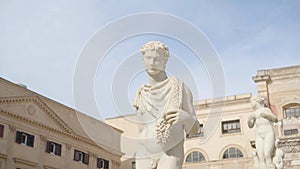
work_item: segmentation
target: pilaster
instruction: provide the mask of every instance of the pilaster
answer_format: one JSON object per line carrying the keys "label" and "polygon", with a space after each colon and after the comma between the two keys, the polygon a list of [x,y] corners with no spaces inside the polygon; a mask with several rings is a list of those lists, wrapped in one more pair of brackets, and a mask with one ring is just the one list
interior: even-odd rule
{"label": "pilaster", "polygon": [[16,128],[15,126],[10,124],[9,127],[8,139],[7,150],[7,155],[6,168],[15,168],[14,155],[14,150],[15,138]]}

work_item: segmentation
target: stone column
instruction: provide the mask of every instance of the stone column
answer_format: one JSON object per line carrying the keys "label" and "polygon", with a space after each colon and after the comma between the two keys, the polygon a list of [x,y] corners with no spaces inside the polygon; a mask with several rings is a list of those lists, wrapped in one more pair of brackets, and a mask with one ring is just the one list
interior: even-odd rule
{"label": "stone column", "polygon": [[44,158],[43,154],[45,151],[47,139],[47,137],[45,136],[40,135],[40,144],[38,146],[40,147],[37,147],[38,149],[39,156],[38,159],[39,157],[38,162],[38,168],[40,169],[44,169],[44,160],[43,156]]}
{"label": "stone column", "polygon": [[117,161],[112,160],[112,168],[110,169],[119,169],[121,165],[121,163]]}
{"label": "stone column", "polygon": [[66,152],[64,160],[65,158],[65,167],[63,167],[67,169],[68,168],[72,168],[71,163],[73,162],[70,160],[74,160],[73,159],[72,153],[73,155],[72,149],[72,145],[68,144],[66,144]]}
{"label": "stone column", "polygon": [[14,159],[14,149],[16,128],[15,126],[10,124],[9,126],[9,130],[7,142],[7,155],[6,168],[11,168],[11,169],[15,168],[15,163],[13,157]]}
{"label": "stone column", "polygon": [[268,103],[266,104],[269,104],[270,100],[269,101],[269,96],[268,85],[271,81],[271,79],[269,75],[268,74],[267,70],[259,70],[256,76],[252,77],[253,81],[257,84],[258,95],[263,97],[267,99]]}
{"label": "stone column", "polygon": [[97,164],[96,160],[97,158],[97,154],[96,153],[88,152],[89,154],[89,160],[88,169],[93,169],[97,168]]}

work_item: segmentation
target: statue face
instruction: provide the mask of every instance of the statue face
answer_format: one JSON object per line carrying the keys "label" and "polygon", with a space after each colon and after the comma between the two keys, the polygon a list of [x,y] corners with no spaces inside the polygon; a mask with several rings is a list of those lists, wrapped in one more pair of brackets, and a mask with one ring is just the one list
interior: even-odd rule
{"label": "statue face", "polygon": [[258,103],[254,102],[251,102],[251,107],[254,109],[256,109],[257,106],[255,105]]}
{"label": "statue face", "polygon": [[254,109],[256,109],[262,106],[262,104],[257,101],[252,101],[251,103],[251,107]]}
{"label": "statue face", "polygon": [[165,71],[166,63],[167,63],[167,59],[163,54],[163,52],[159,51],[146,51],[144,54],[143,59],[143,63],[145,67],[145,69],[149,75],[157,75],[159,73],[163,71]]}

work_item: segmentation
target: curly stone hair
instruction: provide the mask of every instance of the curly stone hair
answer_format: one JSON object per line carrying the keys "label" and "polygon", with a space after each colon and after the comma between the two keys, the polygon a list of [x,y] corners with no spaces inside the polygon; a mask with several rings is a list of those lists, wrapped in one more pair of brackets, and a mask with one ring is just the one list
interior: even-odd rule
{"label": "curly stone hair", "polygon": [[250,100],[252,103],[256,102],[262,104],[264,104],[265,100],[266,99],[260,96],[252,96]]}
{"label": "curly stone hair", "polygon": [[151,41],[142,46],[141,51],[143,55],[144,55],[146,51],[162,51],[165,57],[168,58],[169,58],[169,50],[168,46],[167,46],[161,42],[159,41]]}

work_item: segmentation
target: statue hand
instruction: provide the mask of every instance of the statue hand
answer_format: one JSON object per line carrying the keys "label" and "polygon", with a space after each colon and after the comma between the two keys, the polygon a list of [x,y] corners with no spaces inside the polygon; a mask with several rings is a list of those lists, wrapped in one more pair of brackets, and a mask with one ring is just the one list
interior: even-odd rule
{"label": "statue hand", "polygon": [[189,120],[189,116],[190,116],[187,112],[180,110],[176,111],[170,111],[167,113],[166,113],[165,117],[166,115],[166,119],[169,124],[173,124],[186,121],[188,118]]}
{"label": "statue hand", "polygon": [[251,114],[248,119],[248,126],[249,128],[253,128],[255,123],[256,119],[254,114]]}

